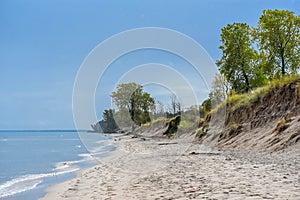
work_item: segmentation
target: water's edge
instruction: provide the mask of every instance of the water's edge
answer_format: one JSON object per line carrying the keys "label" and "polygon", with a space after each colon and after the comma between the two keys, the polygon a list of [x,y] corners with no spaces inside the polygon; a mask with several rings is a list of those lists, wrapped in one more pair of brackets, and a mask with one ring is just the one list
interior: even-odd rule
{"label": "water's edge", "polygon": [[[89,166],[83,167],[76,171],[72,172],[70,177],[60,181],[47,186],[43,191],[43,195],[38,198],[38,200],[42,199],[44,197],[50,192],[51,192],[51,188],[55,187],[57,185],[71,180],[74,179],[80,175],[83,170],[87,170],[92,168],[99,164],[97,160],[98,159],[100,158],[109,156],[110,154],[111,153],[117,149],[117,148],[116,144],[114,144],[110,142],[111,143],[106,143],[106,145],[99,148],[100,147],[95,148],[93,152],[94,153],[90,153],[86,156],[90,156],[91,159],[89,161]],[[106,137],[110,140],[115,140],[115,137],[111,135],[108,135],[104,133],[99,133],[97,134],[101,134]],[[101,141],[99,141],[96,143],[103,144],[103,142]]]}
{"label": "water's edge", "polygon": [[[95,136],[100,140],[93,141],[98,144],[93,146],[86,143],[86,139],[81,138],[79,133],[77,132],[80,138],[82,145],[78,145],[78,148],[81,148],[85,153],[81,153],[77,154],[78,159],[74,159],[57,162],[52,170],[47,170],[43,172],[31,173],[25,173],[25,175],[16,175],[12,178],[5,181],[0,184],[0,199],[5,200],[11,200],[20,199],[24,200],[29,199],[40,199],[48,193],[48,189],[60,183],[70,180],[74,178],[78,175],[80,171],[98,165],[95,158],[99,158],[109,156],[109,153],[116,148],[110,141],[114,138],[112,136],[99,133]],[[89,135],[90,133],[85,132],[84,135],[94,139],[95,134]],[[2,142],[10,141],[10,138],[6,139],[4,138]],[[95,148],[95,150],[91,152],[91,148]],[[59,154],[64,152],[57,151]]]}

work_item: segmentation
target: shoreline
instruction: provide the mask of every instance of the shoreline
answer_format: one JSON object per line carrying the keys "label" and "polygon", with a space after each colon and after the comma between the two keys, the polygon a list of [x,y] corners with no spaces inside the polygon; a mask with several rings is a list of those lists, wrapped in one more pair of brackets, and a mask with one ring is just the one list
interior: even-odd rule
{"label": "shoreline", "polygon": [[293,199],[300,199],[300,175],[300,156],[277,155],[243,152],[222,152],[193,143],[190,138],[171,140],[159,138],[150,138],[134,137],[131,135],[117,134],[111,136],[116,136],[113,142],[116,145],[117,149],[109,153],[107,157],[98,160],[98,164],[90,168],[80,170],[75,178],[53,186],[46,190],[47,194],[39,200],[62,199],[155,199],[179,199],[202,198],[234,198],[241,199],[249,197],[264,198]]}
{"label": "shoreline", "polygon": [[89,152],[84,148],[78,136],[77,131],[56,131],[48,130],[40,132],[39,130],[34,131],[22,130],[18,131],[2,131],[0,137],[4,139],[1,142],[1,146],[3,150],[0,154],[1,158],[0,189],[0,199],[14,199],[18,200],[25,199],[38,199],[46,194],[45,190],[54,185],[76,177],[76,171],[96,165],[90,161]]}
{"label": "shoreline", "polygon": [[[51,185],[44,190],[45,195],[42,197],[38,198],[39,200],[42,199],[51,199],[49,200],[55,199],[56,193],[59,192],[63,191],[62,189],[67,187],[64,186],[68,186],[69,183],[78,177],[79,177],[86,171],[88,171],[92,169],[98,165],[99,163],[93,158],[94,159],[90,159],[87,161],[91,164],[90,165],[89,167],[85,167],[75,172],[73,172],[73,175],[76,177],[70,178],[62,182],[59,182],[53,185]],[[115,140],[116,142],[118,137],[124,135],[122,134],[117,133],[109,134],[104,133],[100,133],[98,134],[102,134],[106,137],[108,136],[113,138],[111,140],[107,140],[101,141],[102,145],[103,143],[116,145]],[[102,154],[106,154],[105,158],[106,157],[108,157],[115,151],[117,151],[117,145],[116,148],[113,150],[108,151],[110,152],[106,152],[98,151],[103,149],[103,147],[98,148],[100,149],[94,150],[97,152],[96,155],[98,154],[102,155],[100,158],[104,155]],[[89,152],[89,156],[93,157],[94,152]]]}

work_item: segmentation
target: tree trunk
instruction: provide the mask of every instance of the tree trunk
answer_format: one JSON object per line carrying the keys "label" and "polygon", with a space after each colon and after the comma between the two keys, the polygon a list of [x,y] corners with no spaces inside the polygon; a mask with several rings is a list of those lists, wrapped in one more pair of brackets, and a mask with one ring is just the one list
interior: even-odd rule
{"label": "tree trunk", "polygon": [[281,62],[282,66],[281,67],[283,77],[285,74],[285,61],[283,56],[282,55]]}
{"label": "tree trunk", "polygon": [[286,72],[285,71],[285,63],[284,52],[284,48],[281,48],[280,55],[281,53],[281,68],[282,76],[284,76]]}
{"label": "tree trunk", "polygon": [[248,92],[250,88],[250,85],[248,77],[244,70],[242,70],[243,75],[245,79],[246,85],[246,92]]}

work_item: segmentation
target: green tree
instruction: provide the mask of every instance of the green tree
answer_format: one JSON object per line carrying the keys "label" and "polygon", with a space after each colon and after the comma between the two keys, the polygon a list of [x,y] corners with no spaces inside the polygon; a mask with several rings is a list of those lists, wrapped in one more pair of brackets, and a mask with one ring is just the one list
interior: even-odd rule
{"label": "green tree", "polygon": [[128,109],[123,108],[125,109],[119,109],[115,114],[115,120],[120,128],[124,128],[129,127],[132,125],[132,121],[129,113],[127,110]]}
{"label": "green tree", "polygon": [[255,37],[258,42],[259,49],[263,55],[262,58],[264,58],[264,71],[270,79],[283,75],[288,74],[295,74],[300,65],[300,48],[299,50],[300,42],[300,16],[295,16],[293,12],[285,10],[265,10],[259,20],[258,27],[255,32]]}
{"label": "green tree", "polygon": [[221,39],[222,45],[219,47],[222,51],[222,58],[216,62],[222,75],[223,75],[230,84],[232,88],[238,93],[248,92],[251,89],[260,85],[259,79],[256,77],[260,74],[256,74],[255,59],[257,59],[258,54],[252,46],[253,42],[251,36],[252,30],[247,24],[243,23],[234,23],[232,24],[228,24],[226,27],[222,28]]}
{"label": "green tree", "polygon": [[104,133],[105,132],[115,132],[118,128],[117,124],[116,123],[114,118],[115,112],[113,109],[107,109],[109,110],[104,110],[103,115],[102,114],[103,119],[104,120],[100,121],[100,125]]}
{"label": "green tree", "polygon": [[204,100],[202,104],[203,112],[204,110],[204,115],[206,115],[210,112],[212,108],[211,99],[209,98],[205,100]]}
{"label": "green tree", "polygon": [[131,119],[134,123],[135,124],[140,125],[144,123],[146,123],[150,121],[150,111],[154,108],[155,104],[155,103],[154,99],[150,96],[150,94],[143,91],[143,87],[142,86],[135,83],[125,83],[127,84],[122,84],[118,85],[116,91],[112,92],[112,97],[113,101],[120,111],[122,111],[126,110],[130,115]]}

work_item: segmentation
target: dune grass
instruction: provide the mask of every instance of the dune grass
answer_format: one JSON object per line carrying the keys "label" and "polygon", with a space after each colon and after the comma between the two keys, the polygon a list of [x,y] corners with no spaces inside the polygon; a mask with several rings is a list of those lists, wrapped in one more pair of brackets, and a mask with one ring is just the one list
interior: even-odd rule
{"label": "dune grass", "polygon": [[[272,81],[267,85],[256,89],[250,92],[242,94],[235,94],[228,97],[226,101],[226,105],[230,106],[230,110],[233,111],[238,109],[242,107],[246,107],[254,103],[260,98],[267,94],[270,91],[275,88],[280,88],[300,78],[300,76],[298,75],[295,75],[291,76],[286,76],[280,79],[277,79]],[[217,110],[222,104],[218,106],[213,110]],[[223,104],[224,106],[224,101]]]}
{"label": "dune grass", "polygon": [[180,124],[179,124],[178,128],[182,130],[188,130],[194,127],[195,126],[195,122],[194,121],[186,120],[181,120]]}
{"label": "dune grass", "polygon": [[177,116],[171,118],[161,117],[160,117],[151,121],[151,122],[146,123],[141,125],[141,126],[145,127],[155,123],[158,122],[162,121],[167,122],[169,122],[175,119]]}

